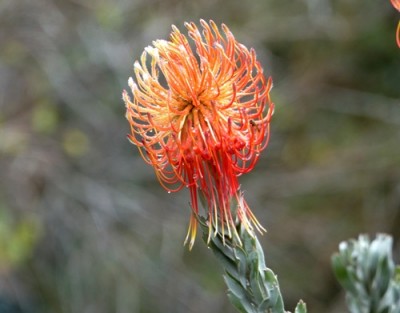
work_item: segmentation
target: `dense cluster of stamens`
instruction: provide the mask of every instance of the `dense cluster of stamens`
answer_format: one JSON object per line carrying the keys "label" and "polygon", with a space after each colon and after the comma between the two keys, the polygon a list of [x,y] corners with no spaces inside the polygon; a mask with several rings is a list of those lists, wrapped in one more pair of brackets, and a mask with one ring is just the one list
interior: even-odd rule
{"label": "dense cluster of stamens", "polygon": [[201,19],[202,33],[194,23],[185,23],[188,34],[194,46],[191,47],[187,37],[174,26],[169,41],[157,40],[143,52],[140,60],[134,63],[136,82],[130,77],[129,83],[133,96],[133,101],[125,90],[122,95],[126,105],[126,115],[131,127],[130,141],[138,146],[144,160],[155,168],[155,172],[161,184],[170,192],[177,191],[186,186],[190,189],[192,212],[188,234],[186,240],[191,248],[195,238],[197,226],[196,216],[199,212],[198,197],[204,198],[207,206],[209,227],[228,236],[236,236],[236,217],[251,233],[254,228],[263,231],[262,227],[252,213],[239,190],[238,176],[253,169],[259,157],[260,152],[266,147],[269,137],[269,124],[274,109],[269,94],[272,84],[271,78],[266,79],[254,51],[237,42],[230,30],[225,25],[221,25],[222,33],[213,21],[207,23]]}

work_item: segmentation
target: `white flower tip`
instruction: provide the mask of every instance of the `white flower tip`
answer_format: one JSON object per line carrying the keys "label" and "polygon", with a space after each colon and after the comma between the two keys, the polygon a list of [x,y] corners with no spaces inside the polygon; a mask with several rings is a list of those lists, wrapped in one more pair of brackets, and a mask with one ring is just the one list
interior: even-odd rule
{"label": "white flower tip", "polygon": [[135,82],[134,82],[132,77],[129,77],[128,82],[129,87],[133,90],[134,89],[137,87]]}
{"label": "white flower tip", "polygon": [[164,47],[168,46],[168,41],[160,39],[153,42],[153,43],[155,46]]}
{"label": "white flower tip", "polygon": [[213,47],[217,49],[224,50],[223,46],[219,43],[218,42],[214,42],[213,45]]}
{"label": "white flower tip", "polygon": [[145,49],[146,52],[151,56],[158,59],[159,55],[158,49],[152,46],[147,46]]}
{"label": "white flower tip", "polygon": [[174,32],[178,32],[179,34],[179,29],[173,24],[172,23],[171,27],[173,31]]}
{"label": "white flower tip", "polygon": [[149,74],[145,72],[146,73],[143,73],[142,77],[144,81],[148,80],[150,77],[150,75]]}

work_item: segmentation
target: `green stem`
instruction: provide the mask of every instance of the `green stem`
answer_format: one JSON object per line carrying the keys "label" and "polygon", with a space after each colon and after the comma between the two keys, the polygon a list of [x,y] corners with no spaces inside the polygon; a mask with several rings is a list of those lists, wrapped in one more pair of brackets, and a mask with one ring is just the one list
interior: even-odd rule
{"label": "green stem", "polygon": [[[276,274],[265,265],[264,254],[263,250],[257,238],[254,234],[250,234],[241,225],[237,225],[237,231],[240,237],[241,243],[233,236],[230,238],[222,238],[222,235],[218,232],[209,236],[209,227],[206,220],[202,217],[198,217],[203,233],[203,238],[219,261],[223,267],[225,272],[224,277],[228,290],[228,297],[233,305],[242,313],[260,313],[264,312],[273,313],[286,313]],[[305,303],[300,301],[296,308],[295,313],[307,313]]]}

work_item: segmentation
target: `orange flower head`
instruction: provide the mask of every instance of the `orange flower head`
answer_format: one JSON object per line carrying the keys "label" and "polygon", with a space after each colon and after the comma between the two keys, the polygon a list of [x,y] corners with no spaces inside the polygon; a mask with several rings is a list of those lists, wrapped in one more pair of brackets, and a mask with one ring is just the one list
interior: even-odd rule
{"label": "orange flower head", "polygon": [[238,176],[253,169],[261,152],[267,145],[269,137],[269,126],[274,106],[270,99],[269,93],[272,86],[272,79],[266,77],[253,49],[249,49],[237,41],[226,25],[222,24],[220,30],[212,20],[208,23],[201,19],[202,32],[194,23],[185,23],[188,33],[188,37],[183,34],[173,25],[169,41],[157,40],[143,52],[140,61],[134,62],[135,82],[131,77],[128,82],[133,94],[133,101],[127,92],[123,91],[123,99],[126,105],[126,115],[131,127],[130,141],[138,147],[144,160],[153,167],[162,186],[170,192],[177,191],[186,186],[190,189],[192,212],[186,241],[192,247],[196,235],[197,223],[196,219],[199,212],[198,197],[204,198],[208,213],[209,234],[220,231],[223,236],[234,236],[240,240],[236,231],[236,218],[251,234],[254,228],[260,231],[264,230],[252,213],[239,190]]}

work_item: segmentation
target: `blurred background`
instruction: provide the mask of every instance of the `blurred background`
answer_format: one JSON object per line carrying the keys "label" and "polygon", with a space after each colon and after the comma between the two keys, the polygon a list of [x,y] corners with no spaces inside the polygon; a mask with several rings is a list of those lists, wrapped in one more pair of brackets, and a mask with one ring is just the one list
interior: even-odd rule
{"label": "blurred background", "polygon": [[120,95],[132,73],[133,62],[154,39],[168,38],[172,23],[184,31],[183,22],[204,19],[227,24],[240,42],[255,48],[266,73],[274,78],[273,100],[276,104],[270,144],[254,171],[240,178],[247,201],[269,233],[260,238],[265,251],[267,263],[279,277],[287,308],[292,311],[299,298],[305,299],[311,312],[345,312],[344,297],[331,272],[330,257],[341,241],[365,233],[387,232],[395,237],[394,255],[399,263],[400,210],[400,52],[395,43],[395,30],[400,17],[388,1],[360,0],[196,0],[0,0],[0,313],[80,313],[169,312],[174,313],[235,312],[227,300],[219,265],[199,237],[191,253],[183,245],[190,213],[188,190],[170,195],[159,186],[151,167],[145,165],[135,148],[125,139],[129,129]]}

